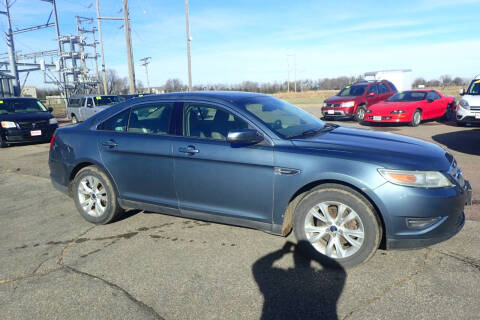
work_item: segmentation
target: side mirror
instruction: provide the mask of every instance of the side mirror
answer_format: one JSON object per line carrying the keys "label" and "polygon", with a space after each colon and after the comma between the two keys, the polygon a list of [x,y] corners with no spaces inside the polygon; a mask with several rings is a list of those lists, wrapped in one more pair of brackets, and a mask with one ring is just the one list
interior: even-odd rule
{"label": "side mirror", "polygon": [[462,88],[459,90],[459,95],[463,96],[465,94],[465,90],[466,89]]}
{"label": "side mirror", "polygon": [[227,138],[227,141],[233,144],[255,144],[260,142],[264,140],[263,136],[256,130],[250,129],[237,129],[229,131]]}
{"label": "side mirror", "polygon": [[429,103],[431,103],[435,100],[431,99],[427,99],[428,104]]}
{"label": "side mirror", "polygon": [[54,111],[53,107],[49,107],[47,108],[48,112],[52,113]]}
{"label": "side mirror", "polygon": [[374,97],[375,96],[375,92],[371,91],[373,92],[368,93],[368,95],[366,96],[370,97]]}

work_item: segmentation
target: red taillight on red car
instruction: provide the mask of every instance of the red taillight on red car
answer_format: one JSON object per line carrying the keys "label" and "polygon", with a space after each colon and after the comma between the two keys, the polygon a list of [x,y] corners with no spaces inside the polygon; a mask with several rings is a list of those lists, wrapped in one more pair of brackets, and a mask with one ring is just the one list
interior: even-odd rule
{"label": "red taillight on red car", "polygon": [[51,149],[54,143],[55,139],[55,134],[54,134],[51,139],[50,144],[50,149]]}

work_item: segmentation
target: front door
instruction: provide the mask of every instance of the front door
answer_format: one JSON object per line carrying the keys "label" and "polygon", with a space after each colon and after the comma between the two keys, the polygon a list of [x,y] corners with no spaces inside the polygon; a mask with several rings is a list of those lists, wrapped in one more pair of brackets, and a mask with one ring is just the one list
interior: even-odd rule
{"label": "front door", "polygon": [[98,146],[101,153],[103,164],[115,181],[120,197],[125,200],[137,201],[179,209],[174,184],[172,150],[172,137],[170,127],[170,121],[175,103],[163,102],[153,102],[135,106],[131,110],[129,109],[109,119],[99,126],[98,137]]}
{"label": "front door", "polygon": [[175,169],[175,183],[181,212],[187,216],[204,213],[213,214],[221,221],[223,217],[240,218],[271,224],[272,219],[274,170],[273,165],[273,147],[266,141],[256,145],[240,146],[233,145],[225,140],[230,130],[252,127],[246,121],[225,108],[212,105],[197,103],[184,103],[183,116],[183,137],[177,139],[174,144],[173,150]]}

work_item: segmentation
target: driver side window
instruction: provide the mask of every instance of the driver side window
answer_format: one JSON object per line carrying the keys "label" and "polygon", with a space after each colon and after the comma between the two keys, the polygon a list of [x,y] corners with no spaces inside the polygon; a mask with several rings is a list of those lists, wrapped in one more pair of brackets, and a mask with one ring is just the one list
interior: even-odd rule
{"label": "driver side window", "polygon": [[378,89],[377,85],[374,85],[370,87],[367,93],[368,96],[371,92],[375,92],[373,93],[378,94]]}
{"label": "driver side window", "polygon": [[428,93],[426,97],[427,100],[436,100],[440,99],[440,97],[436,92],[432,91],[428,92]]}
{"label": "driver side window", "polygon": [[88,98],[87,101],[87,107],[92,107],[95,105],[93,103],[93,99],[92,98]]}
{"label": "driver side window", "polygon": [[229,112],[223,109],[212,106],[192,103],[186,103],[184,106],[184,127],[183,131],[185,136],[221,140],[226,140],[229,131],[237,129],[247,129],[248,125],[246,122]]}

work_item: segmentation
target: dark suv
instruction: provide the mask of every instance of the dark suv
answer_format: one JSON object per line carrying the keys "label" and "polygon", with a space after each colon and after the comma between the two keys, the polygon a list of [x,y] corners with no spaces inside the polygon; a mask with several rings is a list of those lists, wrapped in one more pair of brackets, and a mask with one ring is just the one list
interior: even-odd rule
{"label": "dark suv", "polygon": [[437,145],[404,136],[356,129],[325,123],[308,113],[274,97],[259,94],[235,92],[191,92],[147,96],[126,101],[105,110],[79,124],[58,129],[51,145],[49,162],[53,185],[73,197],[77,209],[84,218],[92,223],[103,224],[113,221],[121,215],[124,209],[137,209],[255,228],[286,236],[292,229],[300,243],[307,242],[306,251],[319,259],[329,257],[344,266],[356,265],[370,258],[381,242],[388,248],[404,248],[421,247],[445,240],[459,232],[464,223],[463,205],[471,203],[471,189],[452,155]]}
{"label": "dark suv", "polygon": [[335,117],[346,117],[353,118],[357,121],[360,122],[364,120],[366,111],[368,107],[374,104],[386,100],[398,91],[391,81],[383,80],[381,81],[361,81],[345,87],[336,95],[325,100],[323,104],[322,111],[323,116],[327,120],[333,119]]}
{"label": "dark suv", "polygon": [[58,127],[57,120],[51,113],[54,109],[45,107],[40,101],[34,98],[0,98],[0,119],[1,123],[0,130],[0,147],[7,147],[13,144],[31,142],[48,142],[51,138]]}

